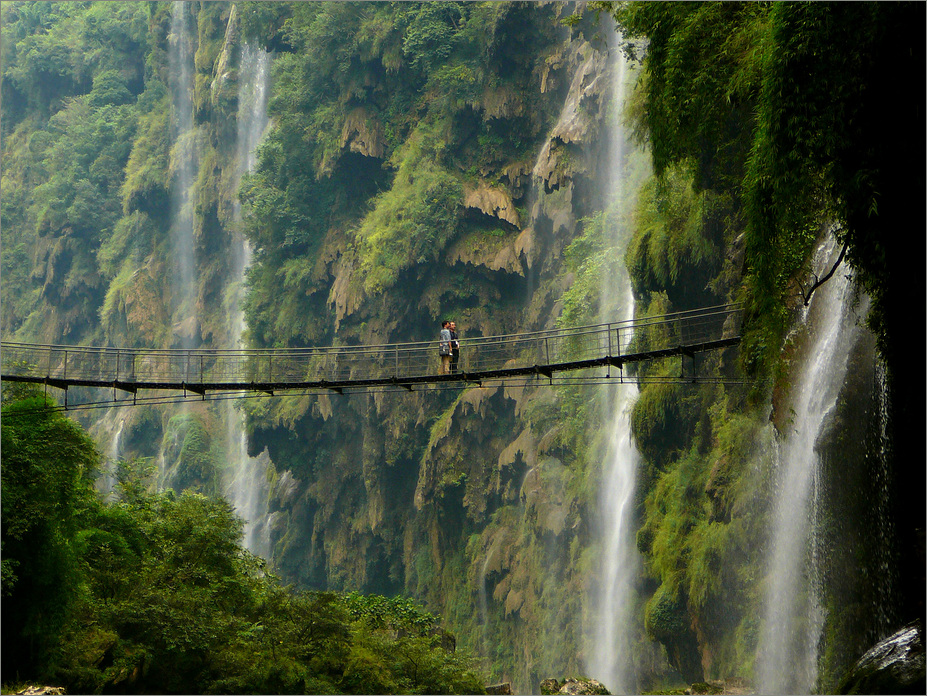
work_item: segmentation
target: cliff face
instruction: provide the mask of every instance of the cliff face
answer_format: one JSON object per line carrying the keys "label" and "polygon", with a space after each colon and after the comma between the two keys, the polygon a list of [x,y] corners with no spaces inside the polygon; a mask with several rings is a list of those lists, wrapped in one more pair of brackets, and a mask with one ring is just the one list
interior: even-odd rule
{"label": "cliff face", "polygon": [[[583,230],[578,221],[602,207],[600,142],[612,84],[603,24],[562,25],[565,7],[533,4],[236,6],[161,3],[40,12],[38,4],[4,8],[10,57],[3,84],[25,100],[4,99],[4,332],[25,340],[157,347],[228,344],[240,253],[235,232],[243,229],[254,252],[245,307],[251,346],[430,340],[444,316],[456,319],[463,338],[554,327],[572,277],[562,252]],[[294,397],[248,405],[252,453],[267,449],[272,460],[267,527],[275,565],[286,578],[304,586],[415,594],[448,617],[471,648],[487,653],[497,673],[529,687],[551,672],[577,671],[583,575],[574,569],[584,527],[581,461],[558,426],[559,396],[520,385],[454,392]],[[203,404],[182,410],[145,407],[90,421],[114,457],[147,456],[158,460],[161,485],[222,494],[229,476],[231,443],[222,411]],[[242,51],[247,41],[276,50],[270,130],[255,169],[240,188],[245,220],[237,219]],[[52,86],[26,35],[68,49],[67,74]],[[82,154],[37,195],[31,206],[24,193],[71,156],[76,146]],[[188,242],[193,266],[192,290],[185,290],[178,250]],[[113,43],[86,28],[105,19]],[[102,214],[78,217],[95,205]]]}
{"label": "cliff face", "polygon": [[[477,61],[449,58],[452,68],[476,81],[466,100],[418,99],[419,122],[399,125],[392,102],[403,98],[401,88],[388,92],[389,77],[366,65],[363,99],[348,94],[331,129],[340,137],[319,156],[311,186],[334,185],[345,202],[324,210],[327,220],[298,254],[281,261],[288,271],[272,273],[280,250],[270,245],[260,209],[253,208],[252,238],[258,251],[248,312],[254,340],[363,343],[434,339],[443,317],[456,320],[466,349],[466,338],[555,327],[571,277],[563,252],[584,230],[578,221],[605,205],[597,181],[602,174],[601,148],[613,77],[604,41],[585,38],[602,29],[589,24],[568,31],[557,24],[558,6],[492,7],[495,42]],[[581,672],[583,598],[587,576],[578,559],[588,541],[589,486],[582,453],[568,441],[585,433],[585,425],[564,430],[558,422],[563,402],[548,389],[513,385],[450,391],[341,396],[315,395],[262,403],[249,409],[252,452],[267,448],[278,472],[271,503],[275,562],[284,576],[314,587],[354,588],[422,597],[452,623],[463,645],[489,658],[494,678],[510,680],[529,690],[550,673]],[[277,115],[279,130],[270,136],[258,186],[280,190],[293,185],[273,173],[293,160],[276,145],[304,116],[286,109]],[[269,329],[291,306],[300,313],[289,338]],[[530,51],[514,53],[523,21],[535,28]],[[348,182],[359,176],[377,177],[379,190],[359,191]],[[379,139],[404,127],[404,140]],[[426,78],[426,95],[443,72]],[[466,21],[473,23],[487,8],[474,9]]]}
{"label": "cliff face", "polygon": [[[457,321],[465,351],[467,338],[614,320],[606,280],[628,268],[638,317],[729,302],[743,291],[744,209],[724,187],[694,189],[687,168],[667,166],[660,181],[648,178],[648,156],[630,149],[613,160],[618,61],[610,18],[568,16],[574,8],[550,3],[184,3],[4,4],[3,199],[3,332],[16,340],[132,346],[284,347],[432,340],[444,318]],[[243,400],[250,455],[266,452],[251,484],[263,547],[281,576],[301,586],[416,596],[445,618],[463,647],[484,658],[491,676],[529,692],[546,677],[588,673],[599,615],[590,598],[603,555],[601,493],[613,400],[589,386],[546,387],[531,381],[454,390],[303,395]],[[666,680],[754,676],[777,442],[789,432],[789,379],[797,375],[806,333],[798,304],[781,309],[796,330],[783,344],[770,399],[760,386],[746,385],[737,348],[699,358],[700,385],[670,384],[681,372],[678,359],[643,364],[636,372],[645,382],[629,416],[640,458],[629,526],[641,565],[629,584],[631,691]],[[862,615],[874,601],[893,605],[893,582],[879,589],[861,569],[892,562],[894,551],[868,530],[883,523],[897,483],[877,463],[887,446],[870,336],[852,350],[850,377],[819,440],[825,479],[819,516],[831,554],[820,570],[828,588],[822,684],[833,683],[878,624]],[[207,403],[177,407],[140,407],[89,419],[113,458],[144,456],[158,461],[161,485],[227,495],[241,477],[239,412]],[[269,126],[255,157],[250,155],[242,108],[252,64],[243,56],[271,50]],[[866,507],[867,478],[884,493],[879,512]],[[641,121],[641,91],[621,106]],[[192,258],[194,273],[186,292],[181,267]],[[851,499],[852,524],[835,515]],[[612,186],[617,160],[628,185]],[[190,125],[177,116],[189,96]],[[849,562],[861,547],[865,564]]]}

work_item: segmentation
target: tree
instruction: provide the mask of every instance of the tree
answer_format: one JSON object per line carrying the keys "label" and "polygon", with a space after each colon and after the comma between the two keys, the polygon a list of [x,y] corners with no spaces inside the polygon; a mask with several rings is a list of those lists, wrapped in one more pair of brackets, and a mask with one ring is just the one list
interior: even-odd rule
{"label": "tree", "polygon": [[3,679],[8,680],[15,671],[21,674],[35,674],[42,669],[49,650],[80,596],[81,584],[77,555],[72,542],[82,514],[98,504],[90,483],[100,461],[94,443],[79,427],[38,394],[2,406],[2,458],[1,462],[3,499],[2,513],[3,593]]}

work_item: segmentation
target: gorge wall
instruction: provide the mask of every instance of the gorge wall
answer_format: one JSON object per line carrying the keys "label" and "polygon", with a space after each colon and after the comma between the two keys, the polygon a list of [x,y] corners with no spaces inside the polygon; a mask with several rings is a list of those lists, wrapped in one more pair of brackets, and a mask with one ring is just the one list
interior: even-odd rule
{"label": "gorge wall", "polygon": [[[582,674],[608,661],[632,665],[617,688],[633,691],[712,678],[756,679],[762,670],[763,612],[780,453],[788,446],[802,367],[817,328],[793,293],[768,315],[757,310],[756,243],[733,177],[744,169],[747,102],[757,70],[743,68],[725,125],[726,146],[698,161],[666,158],[647,95],[660,73],[617,57],[622,50],[643,54],[646,41],[621,46],[609,13],[561,3],[191,3],[3,3],[3,339],[132,347],[349,345],[435,339],[442,318],[454,319],[465,339],[613,320],[620,309],[647,316],[744,300],[749,308],[746,346],[698,357],[699,384],[677,384],[679,358],[641,364],[639,395],[617,400],[613,387],[519,383],[453,390],[243,399],[239,408],[207,402],[78,412],[113,458],[148,457],[159,464],[159,485],[227,496],[254,518],[249,546],[266,554],[277,574],[302,587],[412,596],[443,617],[463,648],[480,658],[490,679],[532,692],[545,677]],[[897,573],[909,524],[896,514],[905,480],[892,463],[892,389],[873,334],[860,327],[834,402],[814,440],[816,587],[821,616],[809,685],[827,691],[867,647],[911,616],[910,599]],[[616,427],[633,431],[634,486],[621,542],[627,556],[625,655],[595,658],[604,640],[597,584],[608,544],[601,533],[609,515],[607,459]],[[832,233],[821,215],[795,245],[765,247],[799,283],[810,278],[815,241]],[[269,124],[257,148],[244,102],[255,95],[254,73],[267,68]],[[768,9],[727,7],[738,23],[731,35],[745,41],[769,27]],[[634,298],[615,299],[610,280],[626,270]],[[636,131],[639,143],[615,156],[618,127]]]}

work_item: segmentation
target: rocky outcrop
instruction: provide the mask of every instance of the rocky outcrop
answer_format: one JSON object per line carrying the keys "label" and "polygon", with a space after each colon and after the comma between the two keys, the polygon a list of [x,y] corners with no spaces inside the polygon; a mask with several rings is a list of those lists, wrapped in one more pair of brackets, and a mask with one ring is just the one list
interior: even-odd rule
{"label": "rocky outcrop", "polygon": [[543,680],[540,685],[540,694],[549,694],[590,695],[601,694],[608,694],[610,693],[603,684],[594,679],[578,678],[569,677],[561,682],[552,678]]}
{"label": "rocky outcrop", "polygon": [[518,238],[498,237],[485,234],[477,231],[467,234],[450,246],[446,254],[445,259],[449,266],[457,263],[475,266],[484,266],[492,271],[500,271],[524,276],[524,269],[520,259],[520,253],[518,247]]}
{"label": "rocky outcrop", "polygon": [[464,187],[464,207],[476,209],[487,215],[503,220],[516,227],[520,225],[518,214],[511,197],[505,190],[496,187],[492,187],[481,181],[477,186]]}
{"label": "rocky outcrop", "polygon": [[354,109],[347,115],[342,130],[340,143],[342,148],[348,147],[349,151],[358,153],[364,156],[379,159],[383,157],[386,147],[381,124],[368,110],[360,107]]}
{"label": "rocky outcrop", "polygon": [[593,49],[589,44],[579,44],[574,58],[578,64],[559,118],[546,145],[542,150],[535,164],[533,174],[546,183],[547,191],[558,188],[569,178],[588,169],[588,165],[568,146],[586,144],[597,131],[600,119],[600,110],[606,88],[606,55]]}
{"label": "rocky outcrop", "polygon": [[[218,104],[229,84],[234,82],[232,71],[234,64],[234,52],[239,43],[238,16],[237,6],[233,4],[230,8],[222,49],[216,62],[215,77],[211,85],[210,94],[211,101],[214,106]],[[233,84],[233,89],[238,89]]]}
{"label": "rocky outcrop", "polygon": [[923,624],[918,621],[903,628],[875,645],[861,657],[842,680],[836,692],[842,694],[925,694],[925,661],[923,631]]}

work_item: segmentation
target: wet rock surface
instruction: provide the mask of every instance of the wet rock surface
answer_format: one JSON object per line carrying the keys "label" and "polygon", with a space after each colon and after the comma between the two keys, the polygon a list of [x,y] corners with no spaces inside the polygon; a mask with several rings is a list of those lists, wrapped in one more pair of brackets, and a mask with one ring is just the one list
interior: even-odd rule
{"label": "wet rock surface", "polygon": [[841,682],[837,692],[841,694],[922,694],[926,692],[924,643],[923,638],[923,622],[915,622],[898,631],[875,645],[858,660]]}
{"label": "wet rock surface", "polygon": [[708,680],[704,682],[696,682],[683,692],[687,694],[730,696],[754,694],[755,692],[749,683],[742,679],[736,678],[732,678],[724,680]]}
{"label": "wet rock surface", "polygon": [[552,678],[543,680],[540,685],[540,694],[568,694],[575,695],[598,694],[608,694],[610,693],[602,683],[593,679],[578,678],[568,677],[562,682]]}

